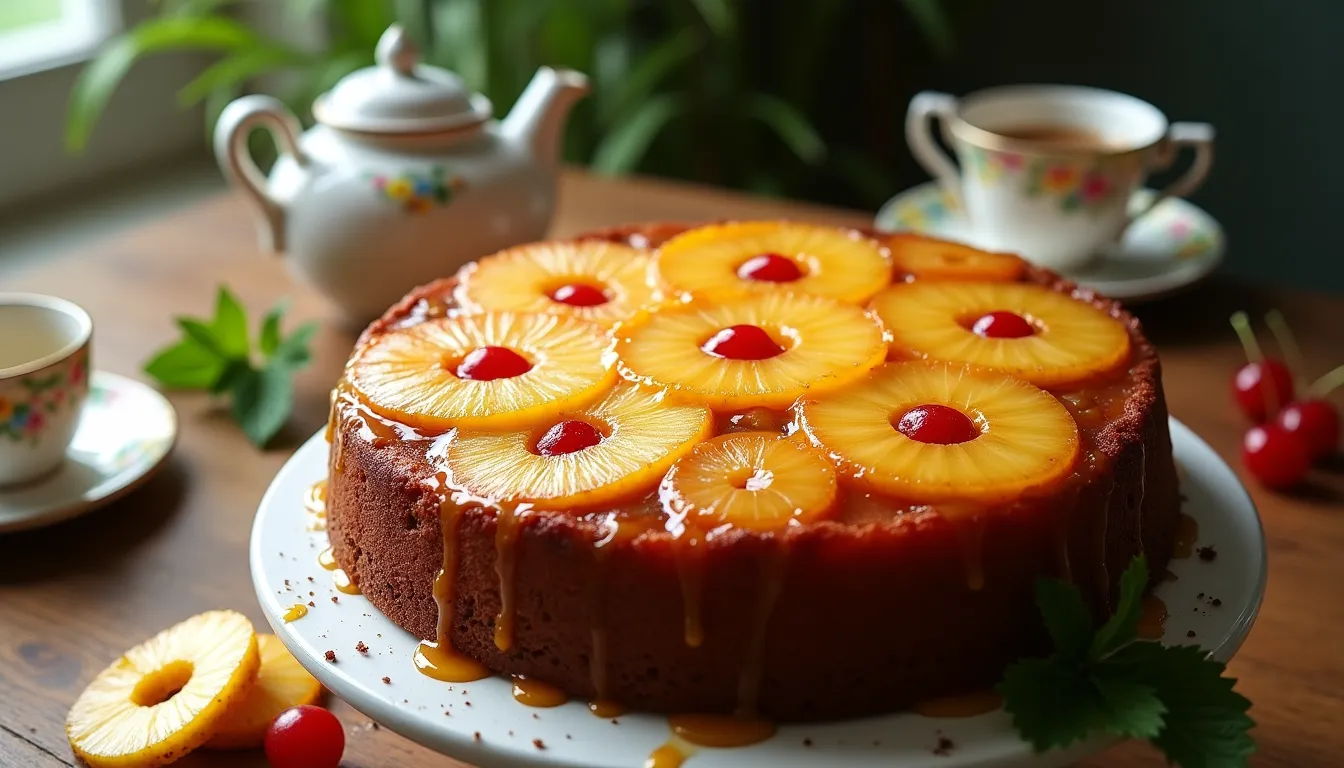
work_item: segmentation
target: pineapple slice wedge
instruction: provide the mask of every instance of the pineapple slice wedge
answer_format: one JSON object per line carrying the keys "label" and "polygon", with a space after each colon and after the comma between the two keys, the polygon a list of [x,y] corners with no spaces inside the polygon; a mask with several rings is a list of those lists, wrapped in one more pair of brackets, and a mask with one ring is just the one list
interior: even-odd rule
{"label": "pineapple slice wedge", "polygon": [[[1088,304],[1042,286],[1006,283],[919,281],[891,286],[871,302],[891,336],[894,356],[931,358],[997,369],[1046,388],[1056,389],[1083,383],[1110,374],[1130,358],[1130,337],[1125,327],[1114,318]],[[994,312],[1011,312],[1026,320],[1033,331],[1026,336],[994,339],[971,330],[979,319]]]}
{"label": "pineapple slice wedge", "polygon": [[[552,315],[488,312],[435,319],[379,336],[356,355],[347,368],[347,380],[364,401],[378,414],[424,430],[443,431],[456,427],[516,428],[569,408],[578,408],[600,397],[615,382],[616,374],[603,354],[611,338],[604,327],[575,318]],[[519,374],[484,381],[458,377],[459,365],[476,351],[488,348],[510,350],[525,359],[528,369]]]}
{"label": "pineapple slice wedge", "polygon": [[[620,371],[629,380],[667,389],[674,398],[704,404],[721,411],[757,407],[785,409],[804,393],[828,391],[854,380],[884,360],[886,352],[885,336],[875,316],[857,306],[805,294],[766,293],[716,305],[706,301],[664,306],[656,311],[643,313],[614,329]],[[725,329],[744,325],[763,329],[783,352],[763,359],[730,359],[704,351],[706,342]]]}
{"label": "pineapple slice wedge", "polygon": [[258,644],[251,623],[238,612],[223,610],[202,613],[166,630],[130,651],[102,672],[86,687],[69,712],[66,727],[71,747],[78,757],[93,768],[144,768],[169,764],[208,741],[230,709],[249,694],[259,666]]}
{"label": "pineapple slice wedge", "polygon": [[[863,303],[891,281],[891,262],[887,250],[879,243],[851,229],[787,222],[753,221],[711,225],[690,230],[661,244],[655,257],[656,272],[668,290],[721,299],[756,293],[795,292],[808,293],[854,303]],[[759,258],[774,259],[785,271],[764,280],[750,277],[752,261]]]}
{"label": "pineapple slice wedge", "polygon": [[204,746],[208,749],[249,749],[261,747],[270,726],[277,716],[289,708],[316,703],[322,698],[322,685],[297,662],[277,636],[261,633],[257,638],[260,663],[254,686],[227,713],[217,725],[215,734]]}
{"label": "pineapple slice wedge", "polygon": [[475,309],[568,315],[606,325],[627,317],[656,299],[651,270],[652,258],[649,252],[599,239],[573,242],[551,242],[531,244],[505,250],[468,265],[459,274],[459,283],[454,295],[462,306]]}
{"label": "pineapple slice wedge", "polygon": [[660,488],[660,498],[673,519],[701,529],[725,525],[759,531],[774,531],[823,518],[833,507],[837,493],[834,464],[815,448],[800,441],[772,433],[743,432],[723,435],[699,444],[667,472]]}
{"label": "pineapple slice wedge", "polygon": [[[964,502],[975,504],[1004,503],[1063,480],[1072,472],[1080,452],[1078,428],[1071,414],[1054,396],[1022,380],[992,371],[933,361],[886,363],[860,381],[820,399],[805,398],[799,405],[799,422],[811,441],[837,459],[843,472],[855,483],[915,503]],[[908,437],[897,425],[914,410],[929,405],[951,408],[969,420],[971,439],[943,444]]]}
{"label": "pineapple slice wedge", "polygon": [[[652,489],[671,464],[712,433],[711,412],[700,406],[670,404],[661,395],[644,391],[635,384],[620,383],[595,405],[556,413],[541,427],[510,432],[461,430],[445,452],[451,482],[485,499],[530,502],[553,508],[593,507]],[[594,427],[600,438],[596,443],[571,452],[543,455],[538,443],[552,426],[576,421]]]}
{"label": "pineapple slice wedge", "polygon": [[1022,278],[1027,264],[1019,257],[1012,254],[985,251],[963,244],[904,232],[887,236],[886,242],[897,270],[910,274],[918,280],[946,280],[1012,282]]}

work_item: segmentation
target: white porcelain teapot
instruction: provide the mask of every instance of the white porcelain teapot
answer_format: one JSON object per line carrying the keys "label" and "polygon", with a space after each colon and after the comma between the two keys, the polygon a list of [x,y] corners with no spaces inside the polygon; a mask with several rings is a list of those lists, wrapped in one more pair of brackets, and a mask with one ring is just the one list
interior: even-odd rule
{"label": "white porcelain teapot", "polygon": [[[574,103],[588,91],[587,77],[575,71],[540,68],[503,122],[492,120],[492,104],[484,95],[470,93],[458,75],[418,62],[418,51],[400,26],[386,30],[376,49],[376,66],[350,73],[312,105],[317,125],[300,136],[300,122],[279,100],[263,95],[245,96],[226,106],[215,129],[214,149],[223,174],[257,204],[262,248],[287,254],[292,270],[328,297],[351,323],[361,324],[375,317],[414,286],[452,273],[466,262],[515,244],[543,238],[554,209],[558,159],[564,121]],[[263,176],[247,150],[247,136],[258,127],[272,132],[282,152],[268,179]]]}

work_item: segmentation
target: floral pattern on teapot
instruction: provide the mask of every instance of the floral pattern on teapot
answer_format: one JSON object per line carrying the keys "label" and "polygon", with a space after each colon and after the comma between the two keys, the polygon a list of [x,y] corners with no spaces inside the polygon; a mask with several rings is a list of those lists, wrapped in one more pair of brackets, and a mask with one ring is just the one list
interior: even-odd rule
{"label": "floral pattern on teapot", "polygon": [[424,213],[437,204],[441,206],[449,203],[458,192],[466,187],[466,181],[457,175],[449,176],[443,166],[435,165],[426,173],[406,171],[394,176],[371,174],[370,179],[372,187],[386,200],[399,205],[408,213]]}

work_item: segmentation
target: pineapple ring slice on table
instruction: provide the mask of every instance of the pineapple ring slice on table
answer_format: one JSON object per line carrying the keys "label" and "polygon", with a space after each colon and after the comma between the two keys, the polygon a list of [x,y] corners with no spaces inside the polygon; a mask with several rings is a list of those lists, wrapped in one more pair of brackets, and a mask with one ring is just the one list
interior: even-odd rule
{"label": "pineapple ring slice on table", "polygon": [[1012,254],[985,251],[963,244],[906,232],[889,235],[886,242],[896,269],[908,273],[918,280],[947,280],[1012,282],[1022,279],[1027,264],[1019,257]]}
{"label": "pineapple ring slice on table", "polygon": [[852,481],[899,498],[919,503],[958,502],[991,504],[1011,501],[1036,488],[1060,482],[1072,472],[1080,452],[1077,424],[1068,411],[1054,396],[1022,380],[992,371],[935,361],[887,363],[862,380],[820,399],[807,398],[798,405],[801,426],[814,444],[829,452]]}
{"label": "pineapple ring slice on table", "polygon": [[698,528],[713,528],[726,524],[736,527],[761,531],[781,530],[789,526],[822,519],[833,507],[838,492],[834,465],[824,454],[808,444],[772,433],[745,432],[723,435],[699,444],[668,471],[660,488],[660,497],[670,515]]}
{"label": "pineapple ring slice on table", "polygon": [[888,252],[881,244],[854,230],[789,222],[755,221],[711,225],[689,230],[661,244],[654,258],[658,276],[669,290],[720,299],[754,293],[801,292],[857,303],[865,301],[891,281],[891,264]]}
{"label": "pineapple ring slice on table", "polygon": [[260,664],[254,685],[227,713],[217,725],[214,736],[203,746],[208,749],[248,749],[261,747],[270,726],[279,714],[292,707],[319,703],[323,690],[321,684],[304,669],[275,635],[262,634],[257,636]]}
{"label": "pineapple ring slice on table", "polygon": [[72,749],[78,757],[93,768],[139,768],[169,764],[209,740],[230,709],[245,698],[254,681],[259,665],[258,645],[251,623],[238,612],[225,610],[202,613],[164,631],[130,651],[98,675],[81,694],[69,712],[66,727]]}
{"label": "pineapple ring slice on table", "polygon": [[[1044,287],[1030,284],[918,281],[894,285],[877,296],[872,303],[892,338],[892,349],[895,353],[968,364],[997,369],[1046,388],[1058,388],[1078,384],[1111,373],[1130,358],[1130,337],[1123,324],[1095,307]],[[995,333],[987,320],[1008,320],[1009,333]]]}
{"label": "pineapple ring slice on table", "polygon": [[[667,305],[631,319],[614,330],[619,367],[627,379],[666,389],[676,399],[701,403],[721,411],[756,407],[785,409],[806,392],[828,391],[855,379],[884,360],[887,346],[881,325],[871,313],[855,305],[803,294],[767,293],[716,305],[701,302]],[[711,352],[712,344],[746,325],[778,352],[758,359],[742,359]]]}
{"label": "pineapple ring slice on table", "polygon": [[569,315],[606,325],[627,317],[656,299],[651,272],[652,257],[648,252],[620,244],[597,240],[573,242],[551,242],[526,245],[502,251],[469,265],[460,272],[456,296],[462,306],[482,309]]}
{"label": "pineapple ring slice on table", "polygon": [[643,390],[635,384],[620,383],[602,400],[588,407],[561,412],[534,428],[510,432],[461,430],[446,451],[446,460],[453,483],[478,496],[495,500],[507,499],[541,504],[549,508],[592,507],[651,489],[672,463],[713,433],[711,413],[701,406],[669,404],[661,395]]}
{"label": "pineapple ring slice on table", "polygon": [[[615,382],[616,374],[603,354],[611,339],[604,327],[575,318],[552,315],[488,312],[435,319],[379,336],[357,354],[346,370],[347,380],[366,403],[379,414],[422,429],[443,431],[456,427],[516,428],[568,408],[578,408],[600,397]],[[497,352],[507,360],[498,377],[463,378],[465,368],[483,351]]]}

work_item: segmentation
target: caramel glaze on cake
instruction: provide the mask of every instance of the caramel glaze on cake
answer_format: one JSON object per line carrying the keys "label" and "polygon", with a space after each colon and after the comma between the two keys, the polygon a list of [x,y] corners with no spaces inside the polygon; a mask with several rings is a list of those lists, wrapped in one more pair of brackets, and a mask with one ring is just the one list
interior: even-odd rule
{"label": "caramel glaze on cake", "polygon": [[[451,646],[497,672],[535,677],[579,697],[616,701],[635,710],[757,713],[780,720],[830,719],[899,710],[926,699],[981,689],[997,683],[1007,663],[1046,647],[1034,599],[1034,583],[1044,574],[1076,583],[1098,617],[1106,615],[1120,572],[1136,554],[1146,553],[1151,574],[1162,574],[1171,552],[1180,510],[1158,358],[1138,322],[1118,305],[1043,270],[1028,268],[1025,279],[1089,302],[1123,323],[1133,346],[1128,367],[1111,381],[1057,394],[1079,422],[1083,458],[1070,480],[1050,495],[971,515],[843,490],[842,509],[835,518],[765,535],[740,529],[707,540],[669,534],[654,491],[621,507],[585,513],[535,511],[525,514],[451,501],[436,479],[434,440],[374,415],[344,386],[334,395],[327,523],[335,558],[373,605],[415,636],[434,641],[440,620],[433,584],[445,562],[453,562]],[[416,289],[366,330],[360,344],[386,331],[441,315],[451,307],[452,279]],[[588,236],[653,248],[685,227],[668,224],[618,228]],[[719,429],[781,429],[788,417],[758,409],[735,419],[720,415]]]}

